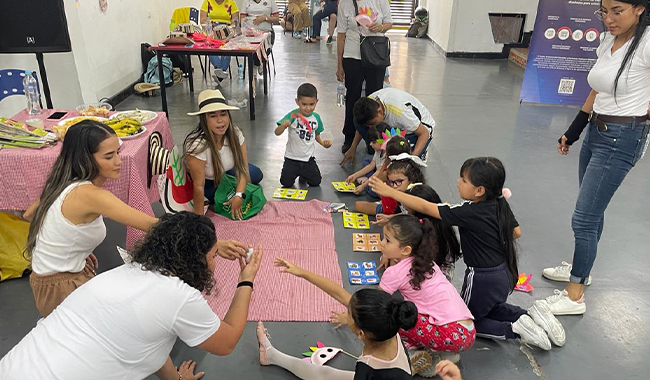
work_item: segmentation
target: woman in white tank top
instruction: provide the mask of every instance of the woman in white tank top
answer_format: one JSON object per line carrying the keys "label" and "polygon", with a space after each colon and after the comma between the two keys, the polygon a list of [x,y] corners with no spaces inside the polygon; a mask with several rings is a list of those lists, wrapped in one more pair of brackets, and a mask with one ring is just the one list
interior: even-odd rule
{"label": "woman in white tank top", "polygon": [[77,124],[68,131],[60,154],[55,162],[39,199],[27,209],[24,218],[31,221],[25,253],[32,259],[32,273],[30,282],[39,312],[45,317],[75,289],[93,277],[98,263],[92,251],[105,239],[106,233],[103,216],[132,227],[145,231],[158,220],[127,205],[110,192],[101,188],[108,178],[118,179],[120,175],[119,141],[114,131],[103,123],[87,120]]}
{"label": "woman in white tank top", "polygon": [[588,75],[588,81],[592,90],[581,110],[569,128],[559,140],[557,149],[562,156],[568,154],[571,144],[578,140],[583,129],[587,129],[580,153],[579,166],[579,193],[572,219],[572,226],[575,238],[573,263],[543,270],[544,276],[557,281],[566,281],[570,284],[562,291],[556,290],[556,294],[545,299],[551,310],[555,315],[585,314],[584,289],[591,281],[590,273],[596,257],[598,243],[604,227],[604,212],[616,191],[628,173],[642,156],[648,133],[648,105],[650,97],[650,23],[648,0],[602,0],[600,9],[596,13],[607,29],[597,51],[598,59]]}

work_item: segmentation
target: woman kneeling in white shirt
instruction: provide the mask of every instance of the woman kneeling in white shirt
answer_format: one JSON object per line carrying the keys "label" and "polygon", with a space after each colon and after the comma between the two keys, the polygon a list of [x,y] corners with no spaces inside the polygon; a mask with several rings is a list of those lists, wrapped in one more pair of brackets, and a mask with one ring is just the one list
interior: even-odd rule
{"label": "woman kneeling in white shirt", "polygon": [[191,347],[196,346],[215,355],[228,355],[233,351],[243,332],[246,323],[254,279],[259,269],[262,256],[261,246],[256,249],[249,263],[240,262],[242,268],[237,289],[225,318],[221,322],[200,292],[210,292],[214,285],[213,273],[217,248],[214,224],[206,217],[187,212],[164,216],[137,245],[132,254],[132,263],[100,274],[70,295],[0,361],[0,372],[3,380],[24,379],[142,379],[154,373],[161,379],[196,379],[203,374],[193,374],[194,366],[191,362],[184,362],[179,373],[173,365],[169,353],[178,337]]}

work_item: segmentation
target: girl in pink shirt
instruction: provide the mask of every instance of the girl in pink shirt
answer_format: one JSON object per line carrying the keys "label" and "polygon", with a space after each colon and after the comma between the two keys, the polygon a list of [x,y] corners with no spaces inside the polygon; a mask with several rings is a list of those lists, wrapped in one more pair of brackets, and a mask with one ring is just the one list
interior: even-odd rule
{"label": "girl in pink shirt", "polygon": [[418,309],[418,322],[414,329],[399,332],[407,347],[416,349],[421,348],[456,353],[466,351],[474,344],[476,332],[474,327],[472,315],[456,290],[435,262],[438,250],[433,224],[427,219],[420,219],[411,215],[397,215],[390,219],[384,227],[384,235],[381,245],[383,259],[394,259],[398,263],[385,269],[379,287],[390,294],[399,290],[405,299],[414,303]]}

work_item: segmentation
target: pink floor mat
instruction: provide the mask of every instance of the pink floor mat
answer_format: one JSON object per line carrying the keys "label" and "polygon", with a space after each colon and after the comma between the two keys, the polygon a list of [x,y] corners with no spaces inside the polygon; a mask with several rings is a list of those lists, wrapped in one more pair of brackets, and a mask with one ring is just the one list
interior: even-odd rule
{"label": "pink floor mat", "polygon": [[[272,264],[276,257],[282,257],[302,267],[332,280],[341,285],[341,272],[335,247],[333,222],[330,214],[322,211],[328,203],[316,200],[307,202],[268,202],[261,213],[247,221],[233,221],[213,213],[207,214],[215,225],[218,239],[235,239],[247,244],[262,244],[264,255],[260,269],[256,279],[248,317],[248,321],[328,321],[332,310],[342,311],[346,309],[322,291],[306,281],[282,272]],[[205,296],[213,310],[223,319],[227,311],[235,290],[240,269],[238,263],[218,258],[215,276],[216,285],[211,295]]]}

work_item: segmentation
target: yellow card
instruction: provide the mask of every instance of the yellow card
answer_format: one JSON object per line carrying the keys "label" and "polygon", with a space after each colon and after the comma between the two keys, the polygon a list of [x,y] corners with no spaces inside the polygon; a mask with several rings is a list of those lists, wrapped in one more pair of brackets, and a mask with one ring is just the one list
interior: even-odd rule
{"label": "yellow card", "polygon": [[344,210],[343,215],[344,228],[366,229],[370,229],[370,224],[369,220],[368,215],[360,213],[352,213]]}
{"label": "yellow card", "polygon": [[276,188],[272,196],[274,198],[279,198],[299,200],[305,200],[308,190],[304,189],[296,189]]}
{"label": "yellow card", "polygon": [[354,183],[338,182],[334,182],[333,180],[332,184],[337,191],[342,192],[353,192],[356,190],[356,186]]}

